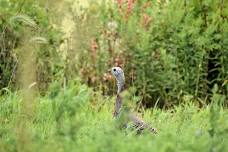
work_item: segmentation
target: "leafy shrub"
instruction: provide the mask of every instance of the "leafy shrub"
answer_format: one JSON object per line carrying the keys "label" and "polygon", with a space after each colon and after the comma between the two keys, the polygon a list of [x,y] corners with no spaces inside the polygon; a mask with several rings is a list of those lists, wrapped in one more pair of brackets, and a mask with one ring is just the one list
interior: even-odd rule
{"label": "leafy shrub", "polygon": [[187,95],[202,105],[208,102],[209,96],[211,96],[211,90],[216,83],[221,93],[226,95],[228,90],[227,79],[227,73],[228,69],[227,60],[227,27],[226,16],[227,5],[222,1],[216,1],[205,0],[200,2],[196,1],[147,1],[149,0],[137,1],[127,0],[103,3],[91,2],[88,8],[84,8],[79,11],[75,11],[73,7],[69,9],[75,24],[72,43],[73,48],[66,50],[66,54],[62,54],[57,51],[62,41],[62,34],[51,22],[44,3],[40,3],[28,0],[24,3],[20,2],[3,0],[1,3],[1,20],[0,24],[1,32],[1,59],[0,70],[1,76],[0,87],[14,86],[15,80],[15,75],[18,65],[18,50],[29,49],[24,47],[26,37],[33,42],[28,45],[33,45],[32,49],[36,52],[36,69],[38,85],[41,91],[46,89],[51,81],[64,78],[64,83],[80,75],[86,83],[93,87],[97,90],[102,89],[104,94],[113,94],[115,87],[108,69],[113,66],[119,66],[123,67],[126,74],[127,86],[133,86],[137,88],[136,94],[143,97],[140,102],[144,106],[151,106],[156,105],[168,107],[171,105],[181,103]]}
{"label": "leafy shrub", "polygon": [[[160,107],[168,107],[171,105],[181,103],[185,96],[190,96],[200,104],[206,104],[210,100],[211,90],[216,83],[219,87],[220,92],[224,95],[228,95],[227,80],[228,63],[227,32],[227,5],[222,1],[212,1],[208,0],[198,1],[182,1],[178,0],[170,1],[151,1],[147,0],[139,1],[124,0],[122,1],[115,1],[115,4],[109,3],[105,6],[92,3],[90,7],[84,11],[81,20],[76,22],[82,24],[88,23],[85,27],[80,29],[88,29],[89,33],[93,27],[97,30],[97,34],[92,34],[91,37],[86,39],[87,44],[79,50],[77,55],[78,59],[76,68],[80,73],[83,79],[90,85],[97,87],[104,80],[110,80],[110,75],[106,70],[113,66],[119,66],[123,67],[126,74],[127,85],[135,86],[138,90],[137,94],[143,97],[141,102],[145,106],[152,106],[157,102]],[[105,92],[113,92],[113,83],[102,83]],[[83,15],[86,16],[89,20],[84,19]],[[91,20],[97,21],[93,25]],[[88,18],[93,15],[97,18]],[[97,20],[103,21],[101,25]],[[99,29],[96,27],[102,25]],[[96,11],[91,12],[91,9]]]}
{"label": "leafy shrub", "polygon": [[57,48],[60,44],[61,39],[61,34],[59,30],[53,27],[45,9],[42,2],[41,3],[29,0],[24,3],[23,1],[7,0],[1,0],[0,4],[0,31],[1,35],[0,44],[0,84],[0,88],[8,87],[15,88],[16,77],[18,68],[20,66],[20,55],[26,52],[25,50],[34,51],[37,67],[36,71],[37,75],[37,82],[39,87],[41,91],[46,89],[49,83],[53,80],[55,75],[55,79],[59,77],[59,72],[62,67],[60,57],[57,53]]}

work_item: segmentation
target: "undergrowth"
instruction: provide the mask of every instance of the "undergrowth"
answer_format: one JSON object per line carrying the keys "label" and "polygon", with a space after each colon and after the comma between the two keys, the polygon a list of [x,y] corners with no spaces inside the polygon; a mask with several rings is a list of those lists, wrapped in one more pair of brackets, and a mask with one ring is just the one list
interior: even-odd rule
{"label": "undergrowth", "polygon": [[[80,151],[90,152],[99,151],[154,151],[158,152],[187,151],[213,152],[228,151],[228,125],[227,96],[228,88],[227,73],[228,69],[227,32],[227,5],[224,0],[213,1],[209,0],[194,1],[180,0],[122,0],[97,2],[91,0],[87,8],[74,7],[77,3],[73,1],[32,1],[0,0],[0,152],[34,152],[53,151],[57,152]],[[156,135],[146,131],[138,136],[135,130],[127,126],[126,129],[120,128],[120,122],[112,116],[115,99],[112,95],[116,92],[116,86],[108,70],[113,66],[119,66],[124,69],[126,78],[126,90],[123,94],[123,101],[128,111],[134,111],[148,123],[159,131]],[[69,36],[64,37],[60,27],[65,14],[71,20],[73,29]]]}
{"label": "undergrowth", "polygon": [[[117,122],[112,117],[112,111],[114,98],[107,97],[103,97],[78,81],[73,81],[64,90],[58,83],[54,83],[45,97],[35,97],[36,109],[35,115],[30,115],[29,109],[26,113],[22,113],[23,99],[20,92],[13,93],[8,91],[6,95],[2,96],[0,100],[0,151],[8,152],[25,151],[54,151],[58,152],[67,151],[130,151],[154,151],[158,152],[175,151],[227,151],[228,127],[228,111],[221,106],[222,99],[215,94],[213,99],[215,103],[200,109],[189,101],[189,104],[178,106],[168,110],[162,110],[157,108],[145,110],[142,117],[147,122],[158,129],[158,134],[154,135],[146,131],[140,135],[136,135],[135,130],[120,129],[115,127]],[[19,128],[20,124],[24,124],[24,128]],[[23,131],[23,136],[19,133]]]}

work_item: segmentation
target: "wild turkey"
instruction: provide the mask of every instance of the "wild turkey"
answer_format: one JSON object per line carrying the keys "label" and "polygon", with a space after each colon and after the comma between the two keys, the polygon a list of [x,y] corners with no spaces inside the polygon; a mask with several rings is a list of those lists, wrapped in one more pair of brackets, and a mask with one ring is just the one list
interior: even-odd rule
{"label": "wild turkey", "polygon": [[[113,115],[114,118],[118,117],[122,111],[121,112],[122,104],[121,92],[124,90],[125,78],[123,70],[119,67],[113,67],[111,70],[111,71],[113,75],[116,79],[117,83],[117,94],[116,99],[115,106],[114,110]],[[137,130],[137,133],[141,133],[142,130],[147,129],[151,132],[153,133],[157,133],[156,129],[152,127],[151,127],[146,123],[135,115],[136,114],[131,113],[127,113],[127,120],[130,121]]]}

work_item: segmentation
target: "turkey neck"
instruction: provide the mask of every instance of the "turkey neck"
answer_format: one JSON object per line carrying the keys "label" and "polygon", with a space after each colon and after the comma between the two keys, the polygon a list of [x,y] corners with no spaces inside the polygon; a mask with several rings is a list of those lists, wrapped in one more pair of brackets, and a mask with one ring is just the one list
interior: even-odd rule
{"label": "turkey neck", "polygon": [[115,117],[117,117],[119,115],[122,105],[122,99],[120,95],[120,94],[124,89],[124,82],[123,81],[117,80],[117,87],[118,87],[116,99],[114,112],[113,115]]}
{"label": "turkey neck", "polygon": [[124,87],[124,83],[125,83],[123,78],[119,78],[119,80],[117,77],[116,81],[117,79],[117,89],[118,87],[117,92],[117,96],[123,91]]}

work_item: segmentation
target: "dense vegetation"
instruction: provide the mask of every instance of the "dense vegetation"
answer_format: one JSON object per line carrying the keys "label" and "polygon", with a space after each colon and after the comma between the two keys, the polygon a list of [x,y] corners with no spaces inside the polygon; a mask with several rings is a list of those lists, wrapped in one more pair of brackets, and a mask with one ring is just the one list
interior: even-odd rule
{"label": "dense vegetation", "polygon": [[179,106],[169,110],[163,111],[157,108],[144,111],[144,119],[152,124],[159,130],[159,134],[153,135],[147,132],[141,135],[136,136],[134,131],[130,130],[120,130],[115,127],[118,125],[118,120],[112,119],[112,112],[113,98],[105,98],[89,89],[86,85],[82,85],[79,81],[72,82],[64,91],[59,84],[53,84],[52,89],[47,96],[39,98],[37,100],[36,108],[33,110],[30,108],[21,109],[20,105],[23,101],[21,97],[16,93],[7,92],[7,96],[1,97],[0,122],[0,151],[54,151],[58,152],[65,151],[133,151],[157,151],[161,152],[172,151],[227,151],[228,136],[228,132],[227,128],[228,124],[228,114],[227,109],[223,109],[218,103],[220,98],[217,94],[213,94],[213,104],[202,109],[200,109],[192,104],[187,104],[184,106]]}
{"label": "dense vegetation", "polygon": [[202,103],[209,103],[208,96],[211,96],[211,90],[216,83],[219,87],[219,91],[224,95],[228,95],[227,80],[228,63],[227,18],[227,5],[222,1],[181,1],[176,0],[172,1],[161,1],[157,3],[154,1],[129,1],[126,3],[120,0],[114,9],[110,8],[102,10],[103,6],[96,11],[101,11],[102,22],[101,28],[97,29],[101,32],[95,35],[94,40],[91,44],[93,47],[86,52],[81,50],[81,67],[83,72],[82,76],[95,86],[99,84],[101,80],[99,79],[106,70],[114,64],[124,67],[127,76],[128,84],[137,88],[137,94],[143,97],[141,102],[149,106],[153,105],[158,101],[159,105],[163,107],[178,103],[182,103],[185,96],[190,96],[194,102]]}
{"label": "dense vegetation", "polygon": [[16,84],[16,79],[21,79],[16,77],[16,75],[20,75],[20,72],[23,71],[18,65],[22,66],[25,58],[29,58],[34,55],[34,58],[30,60],[35,60],[36,65],[32,65],[27,68],[36,68],[35,72],[36,72],[38,84],[41,91],[47,88],[47,84],[56,78],[56,73],[59,72],[58,66],[62,66],[57,53],[57,49],[61,42],[61,33],[53,24],[48,16],[48,12],[45,8],[44,4],[40,2],[35,2],[32,0],[21,1],[7,0],[0,0],[0,33],[1,31],[0,48],[1,52],[0,57],[0,72],[1,76],[0,83],[0,88],[9,88],[13,89],[19,84]]}
{"label": "dense vegetation", "polygon": [[[227,109],[228,101],[228,5],[224,0],[119,0],[102,2],[94,1],[89,2],[87,7],[80,7],[79,3],[70,0],[62,1],[27,0],[23,1],[11,0],[0,0],[0,151],[6,152],[11,151],[110,151],[210,151],[228,151],[228,113]],[[140,135],[130,128],[119,130],[120,120],[112,118],[113,107],[116,90],[116,85],[109,71],[112,66],[119,66],[124,69],[126,78],[126,91],[123,95],[124,105],[137,112],[147,122],[158,129],[158,134],[153,135],[146,131]],[[69,21],[63,26],[66,17]]]}

